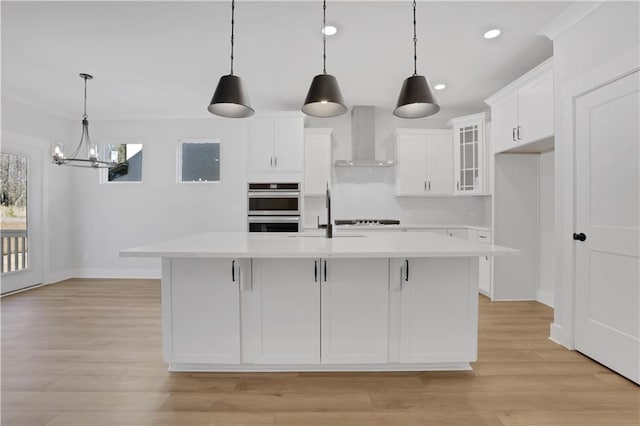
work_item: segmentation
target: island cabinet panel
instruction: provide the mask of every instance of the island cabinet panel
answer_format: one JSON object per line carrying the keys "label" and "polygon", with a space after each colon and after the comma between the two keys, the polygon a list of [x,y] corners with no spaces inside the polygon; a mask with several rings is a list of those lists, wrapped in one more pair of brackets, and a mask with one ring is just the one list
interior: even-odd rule
{"label": "island cabinet panel", "polygon": [[388,310],[389,302],[388,259],[322,259],[321,318],[321,359],[323,364],[353,364],[384,363],[388,362]]}
{"label": "island cabinet panel", "polygon": [[[163,265],[163,300],[165,315],[165,357],[169,357],[172,363],[240,364],[240,309],[239,268],[233,259],[172,259]],[[170,280],[166,280],[168,268]],[[165,297],[168,291],[170,298]],[[168,334],[166,328],[171,327]]]}
{"label": "island cabinet panel", "polygon": [[320,358],[320,259],[253,259],[253,301],[250,308],[253,317],[251,330],[254,341],[253,354],[253,362],[259,364],[320,364]]}
{"label": "island cabinet panel", "polygon": [[402,262],[400,274],[395,274],[392,269],[391,276],[400,275],[400,304],[399,357],[400,363],[438,363],[475,361],[477,354],[477,326],[478,258],[440,258],[409,258]]}

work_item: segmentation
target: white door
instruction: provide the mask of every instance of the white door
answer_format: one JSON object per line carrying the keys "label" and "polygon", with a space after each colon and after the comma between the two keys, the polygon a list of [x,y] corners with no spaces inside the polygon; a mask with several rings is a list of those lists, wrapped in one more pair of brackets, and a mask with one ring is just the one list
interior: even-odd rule
{"label": "white door", "polygon": [[1,196],[2,200],[2,242],[0,246],[2,261],[1,293],[3,294],[43,283],[43,255],[42,248],[43,242],[42,213],[43,179],[42,175],[43,157],[47,155],[43,147],[48,145],[42,141],[35,141],[3,131]]}
{"label": "white door", "polygon": [[273,170],[274,154],[273,156],[274,144],[274,122],[272,119],[252,118],[249,122],[249,137],[247,147],[247,171],[269,171]]}
{"label": "white door", "polygon": [[640,192],[639,147],[640,143],[638,71],[579,97],[575,100],[576,158],[576,234],[585,233],[586,241],[576,241],[576,261],[575,348],[633,381],[640,383]]}
{"label": "white door", "polygon": [[278,119],[275,121],[274,164],[275,171],[294,172],[303,171],[303,151],[304,135],[303,118],[290,118],[288,119]]}
{"label": "white door", "polygon": [[453,192],[453,175],[452,177],[453,162],[452,137],[450,131],[440,135],[428,135],[427,169],[428,171],[427,190],[429,195],[451,195]]}
{"label": "white door", "polygon": [[[477,313],[477,258],[416,258],[405,261],[401,274],[401,315],[400,338],[400,362],[405,363],[436,362],[467,362],[476,358]],[[456,306],[456,310],[451,310],[450,306]]]}
{"label": "white door", "polygon": [[397,195],[425,195],[427,188],[427,170],[426,166],[427,146],[427,140],[425,135],[416,134],[398,135],[397,146],[397,163],[398,161],[396,191]]}
{"label": "white door", "polygon": [[553,73],[551,70],[538,78],[524,86],[518,91],[518,128],[516,128],[516,138],[520,144],[523,144],[543,139],[552,136],[554,132],[553,123],[554,102]]}
{"label": "white door", "polygon": [[388,358],[388,316],[389,298],[388,259],[323,259],[322,268],[322,322],[321,332],[322,364],[380,363],[386,363]]}
{"label": "white door", "polygon": [[323,133],[313,133],[309,132],[305,134],[304,161],[304,195],[325,195],[327,186],[329,185],[331,178],[331,131],[323,129]]}
{"label": "white door", "polygon": [[497,153],[511,148],[517,146],[517,142],[516,133],[518,121],[518,95],[515,91],[513,94],[507,97],[500,102],[492,106],[492,138],[493,152]]}
{"label": "white door", "polygon": [[171,363],[212,363],[235,364],[240,363],[240,320],[239,275],[237,267],[232,272],[233,259],[172,259],[171,264],[171,359]]}
{"label": "white door", "polygon": [[253,331],[255,338],[255,362],[261,364],[318,364],[320,360],[320,283],[321,274],[319,260],[311,259],[255,259],[253,263],[253,289],[255,296]]}

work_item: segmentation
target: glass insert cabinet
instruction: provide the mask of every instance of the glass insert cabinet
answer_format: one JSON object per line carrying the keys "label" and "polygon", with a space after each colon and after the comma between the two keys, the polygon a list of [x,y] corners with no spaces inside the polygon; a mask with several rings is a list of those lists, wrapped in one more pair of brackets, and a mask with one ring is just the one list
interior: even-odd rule
{"label": "glass insert cabinet", "polygon": [[485,119],[484,114],[477,114],[473,115],[451,120],[453,128],[454,150],[454,193],[461,195],[483,194],[484,173],[485,171],[483,165],[485,159],[484,148]]}

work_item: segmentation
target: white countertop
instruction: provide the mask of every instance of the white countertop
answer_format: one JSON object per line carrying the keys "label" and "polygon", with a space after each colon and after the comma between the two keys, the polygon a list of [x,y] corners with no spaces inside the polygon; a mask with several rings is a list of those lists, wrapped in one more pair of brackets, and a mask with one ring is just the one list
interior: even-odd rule
{"label": "white countertop", "polygon": [[241,258],[308,258],[331,257],[357,258],[430,257],[463,257],[511,255],[520,254],[518,250],[475,241],[453,238],[433,233],[417,232],[406,232],[371,234],[365,236],[356,232],[336,231],[333,239],[325,239],[323,233],[270,234],[239,232],[218,232],[204,233],[120,251],[120,257],[166,257]]}

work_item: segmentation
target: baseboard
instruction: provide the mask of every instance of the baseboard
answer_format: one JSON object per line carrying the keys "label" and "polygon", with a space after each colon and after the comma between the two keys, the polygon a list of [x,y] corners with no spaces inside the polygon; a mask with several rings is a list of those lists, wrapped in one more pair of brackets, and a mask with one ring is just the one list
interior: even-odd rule
{"label": "baseboard", "polygon": [[67,270],[55,271],[49,273],[47,278],[43,284],[52,284],[76,277],[78,276],[78,271],[73,269],[69,269]]}
{"label": "baseboard", "polygon": [[160,268],[155,268],[151,269],[83,269],[76,271],[74,278],[91,278],[124,279],[160,279],[161,275],[161,271]]}
{"label": "baseboard", "polygon": [[550,326],[550,334],[549,339],[555,343],[565,347],[572,350],[574,349],[572,344],[568,340],[565,333],[564,328],[553,322]]}
{"label": "baseboard", "polygon": [[536,292],[536,300],[541,303],[546,305],[552,308],[554,307],[554,296],[553,292],[538,289]]}

